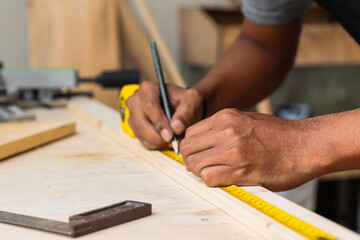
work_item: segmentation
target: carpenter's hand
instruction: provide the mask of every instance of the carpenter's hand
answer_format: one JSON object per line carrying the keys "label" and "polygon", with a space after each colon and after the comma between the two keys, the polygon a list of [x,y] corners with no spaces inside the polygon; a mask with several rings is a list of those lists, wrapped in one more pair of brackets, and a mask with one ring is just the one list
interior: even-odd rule
{"label": "carpenter's hand", "polygon": [[147,149],[162,149],[169,148],[169,144],[173,136],[173,132],[178,135],[183,134],[188,126],[200,120],[202,115],[202,110],[203,98],[198,91],[191,89],[185,90],[174,85],[168,84],[167,88],[170,104],[174,112],[171,123],[171,125],[167,119],[162,107],[160,97],[159,87],[157,83],[148,81],[144,81],[140,86],[139,90],[127,100],[126,104],[129,109],[130,113],[129,123],[136,136],[143,144]]}
{"label": "carpenter's hand", "polygon": [[196,176],[201,177],[208,186],[223,186],[234,184],[241,186],[260,185],[274,191],[287,190],[298,186],[316,177],[311,169],[315,168],[313,162],[317,160],[311,153],[311,140],[309,134],[310,130],[308,120],[300,121],[292,121],[257,113],[247,113],[232,109],[225,109],[202,121],[192,126],[186,130],[186,134],[180,145],[180,150],[185,161],[187,170],[193,172]]}

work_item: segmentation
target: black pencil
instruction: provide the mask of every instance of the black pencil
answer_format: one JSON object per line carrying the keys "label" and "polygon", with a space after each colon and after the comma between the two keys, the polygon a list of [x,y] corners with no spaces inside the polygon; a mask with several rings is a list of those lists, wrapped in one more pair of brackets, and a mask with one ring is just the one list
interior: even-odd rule
{"label": "black pencil", "polygon": [[[156,73],[159,85],[160,92],[161,98],[163,104],[163,108],[168,119],[170,123],[171,122],[172,116],[171,108],[170,106],[167,92],[163,75],[160,59],[155,41],[152,40],[150,46],[151,44],[151,50],[155,68]],[[177,136],[173,133],[172,145],[175,152],[175,153],[179,154],[179,142]]]}

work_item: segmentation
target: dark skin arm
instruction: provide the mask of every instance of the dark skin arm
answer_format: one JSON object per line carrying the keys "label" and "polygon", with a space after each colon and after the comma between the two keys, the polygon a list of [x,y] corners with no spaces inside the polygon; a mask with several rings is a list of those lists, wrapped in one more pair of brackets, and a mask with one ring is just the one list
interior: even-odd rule
{"label": "dark skin arm", "polygon": [[207,99],[207,112],[208,116],[219,110],[230,107],[235,107],[239,109],[250,107],[273,92],[282,81],[292,65],[296,51],[298,37],[301,25],[301,19],[297,19],[289,23],[277,26],[263,26],[245,20],[240,34],[236,41],[221,58],[208,75],[192,88],[187,90],[179,88],[173,85],[168,85],[169,100],[174,110],[174,114],[171,123],[169,123],[162,109],[157,84],[152,82],[144,82],[137,93],[126,101],[130,111],[129,123],[138,139],[149,149],[161,149],[168,148],[173,132],[180,135],[184,133],[186,128],[200,120],[203,113],[203,99]]}
{"label": "dark skin arm", "polygon": [[[181,142],[180,149],[186,164],[187,170],[202,178],[205,183],[210,186],[221,186],[233,184],[241,186],[260,185],[274,191],[289,190],[317,177],[333,172],[360,168],[360,110],[356,110],[299,121],[291,121],[264,114],[242,112],[237,109],[249,106],[258,101],[273,91],[283,79],[292,63],[297,41],[297,37],[300,21],[296,20],[288,24],[274,28],[263,27],[248,23],[242,35],[232,48],[235,52],[228,52],[212,70],[210,74],[195,87],[210,101],[209,114],[217,112],[210,117],[187,128],[185,137]],[[238,108],[221,110],[224,106]],[[241,68],[248,63],[247,68]],[[276,33],[276,38],[271,36]]]}
{"label": "dark skin arm", "polygon": [[292,66],[296,52],[301,24],[301,19],[296,19],[289,23],[277,26],[265,26],[256,24],[246,19],[243,25],[242,31],[235,43],[233,44],[212,69],[208,75],[194,87],[206,98],[209,106],[208,111],[210,115],[224,108],[233,107],[239,109],[243,109],[254,105],[261,100],[272,93],[281,83]]}
{"label": "dark skin arm", "polygon": [[[135,133],[145,146],[151,149],[167,147],[171,139],[172,131],[180,135],[186,130],[185,138],[181,142],[180,147],[187,169],[204,180],[208,186],[237,185],[261,185],[275,191],[279,191],[291,189],[321,175],[337,171],[360,168],[360,114],[359,110],[325,116],[299,121],[292,121],[257,113],[246,113],[238,110],[251,106],[274,91],[283,80],[293,63],[301,24],[301,19],[278,26],[261,26],[245,20],[242,32],[237,40],[213,68],[207,76],[191,89],[185,90],[172,85],[168,86],[171,104],[175,112],[170,126],[161,108],[157,83],[143,83],[138,93],[128,100],[131,115],[130,123]],[[208,101],[208,118],[199,122],[202,112],[202,103],[204,98]]]}
{"label": "dark skin arm", "polygon": [[233,184],[241,186],[260,185],[274,191],[282,191],[291,189],[317,177],[334,172],[360,168],[360,109],[298,121],[287,120],[264,114],[240,112],[236,109],[225,109],[202,121],[188,128],[185,137],[181,142],[180,148],[188,170],[201,177],[208,186],[221,186]]}

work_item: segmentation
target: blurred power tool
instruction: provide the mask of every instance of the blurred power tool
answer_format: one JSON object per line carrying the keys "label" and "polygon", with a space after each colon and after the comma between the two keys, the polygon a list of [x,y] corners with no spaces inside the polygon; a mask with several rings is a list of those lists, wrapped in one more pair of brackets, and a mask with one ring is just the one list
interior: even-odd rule
{"label": "blurred power tool", "polygon": [[90,79],[79,79],[76,70],[71,68],[52,68],[30,69],[25,68],[13,69],[2,68],[0,71],[0,122],[34,119],[34,116],[25,114],[17,104],[22,106],[37,105],[53,108],[56,104],[56,100],[63,99],[68,99],[75,96],[92,96],[92,92],[73,92],[71,89],[75,87],[80,83],[85,82],[91,82],[96,83],[106,88],[121,88],[123,85],[135,83],[139,83],[140,79],[140,73],[136,70],[125,70],[108,72],[104,72],[96,78]]}

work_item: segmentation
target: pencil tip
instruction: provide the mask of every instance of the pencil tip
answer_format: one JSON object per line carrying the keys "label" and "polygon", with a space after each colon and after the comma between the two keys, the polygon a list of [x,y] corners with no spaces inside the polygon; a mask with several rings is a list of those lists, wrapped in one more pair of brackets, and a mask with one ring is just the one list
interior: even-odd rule
{"label": "pencil tip", "polygon": [[179,141],[177,140],[173,140],[172,142],[172,146],[174,150],[175,153],[179,155],[180,154],[179,149]]}

